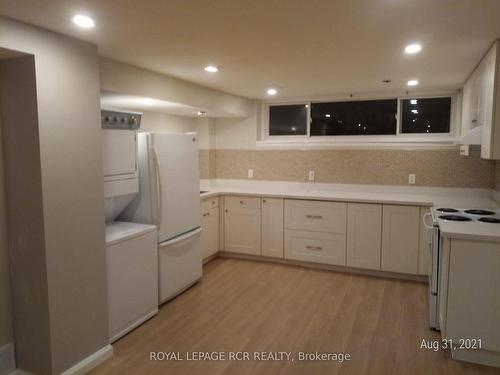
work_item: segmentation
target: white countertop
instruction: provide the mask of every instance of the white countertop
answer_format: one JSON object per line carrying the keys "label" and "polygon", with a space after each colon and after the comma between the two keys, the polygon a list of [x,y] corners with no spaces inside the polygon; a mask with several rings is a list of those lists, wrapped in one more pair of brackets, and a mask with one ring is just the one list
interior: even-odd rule
{"label": "white countertop", "polygon": [[[224,184],[225,180],[210,184],[202,184],[201,189],[207,192],[200,194],[201,199],[227,194],[255,196],[319,200],[338,201],[426,206],[459,207],[490,209],[500,208],[500,204],[492,198],[491,192],[483,189],[428,188],[423,187],[366,185],[322,184],[316,184],[260,181],[234,180]],[[441,232],[445,235],[451,237],[474,238],[484,240],[500,240],[500,224],[447,222],[440,226]]]}

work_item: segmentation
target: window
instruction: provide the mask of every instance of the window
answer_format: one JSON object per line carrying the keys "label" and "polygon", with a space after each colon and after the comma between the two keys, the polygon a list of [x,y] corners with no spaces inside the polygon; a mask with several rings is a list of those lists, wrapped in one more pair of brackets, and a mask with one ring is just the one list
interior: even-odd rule
{"label": "window", "polygon": [[307,135],[307,128],[308,106],[305,104],[299,104],[297,105],[280,105],[270,106],[269,111],[269,135]]}
{"label": "window", "polygon": [[401,133],[450,133],[450,127],[451,97],[442,97],[444,98],[405,99],[401,101]]}
{"label": "window", "polygon": [[343,102],[311,103],[311,136],[344,135],[395,135],[397,127],[397,99],[390,99],[388,100],[379,100],[357,101]]}

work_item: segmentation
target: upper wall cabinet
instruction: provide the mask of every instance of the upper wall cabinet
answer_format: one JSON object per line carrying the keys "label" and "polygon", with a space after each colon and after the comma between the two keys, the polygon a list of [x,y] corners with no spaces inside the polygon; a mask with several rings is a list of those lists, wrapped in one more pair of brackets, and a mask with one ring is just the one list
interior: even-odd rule
{"label": "upper wall cabinet", "polygon": [[500,62],[499,43],[497,40],[468,79],[465,84],[463,92],[462,117],[462,133],[466,134],[472,129],[478,126],[482,126],[481,137],[481,157],[487,159],[500,159]]}

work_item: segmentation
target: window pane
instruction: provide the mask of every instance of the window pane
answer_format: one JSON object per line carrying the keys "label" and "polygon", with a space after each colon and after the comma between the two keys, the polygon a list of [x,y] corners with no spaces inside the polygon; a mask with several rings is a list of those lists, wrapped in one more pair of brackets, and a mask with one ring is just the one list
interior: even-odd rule
{"label": "window pane", "polygon": [[373,135],[396,134],[396,124],[397,102],[396,98],[389,100],[379,100],[323,103],[313,103],[311,106],[311,116],[312,120],[311,129],[311,135],[317,136],[332,135]]}
{"label": "window pane", "polygon": [[305,135],[307,132],[307,108],[305,104],[298,105],[270,106],[269,127],[269,135]]}
{"label": "window pane", "polygon": [[401,104],[402,110],[401,133],[449,133],[450,125],[451,97],[445,98],[410,99],[401,100]]}

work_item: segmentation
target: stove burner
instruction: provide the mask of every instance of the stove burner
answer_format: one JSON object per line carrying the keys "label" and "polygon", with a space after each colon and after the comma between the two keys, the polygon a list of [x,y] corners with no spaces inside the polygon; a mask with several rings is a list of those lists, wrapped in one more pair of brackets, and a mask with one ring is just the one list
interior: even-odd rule
{"label": "stove burner", "polygon": [[450,221],[460,221],[462,222],[471,221],[473,220],[469,218],[464,216],[456,215],[442,215],[438,218]]}
{"label": "stove burner", "polygon": [[452,208],[438,208],[435,210],[440,212],[447,213],[454,213],[459,212],[459,210]]}
{"label": "stove burner", "polygon": [[463,211],[468,214],[479,215],[494,215],[495,213],[495,212],[487,210],[477,209],[470,209]]}
{"label": "stove burner", "polygon": [[477,220],[483,222],[488,223],[500,223],[500,219],[491,217],[482,217]]}

